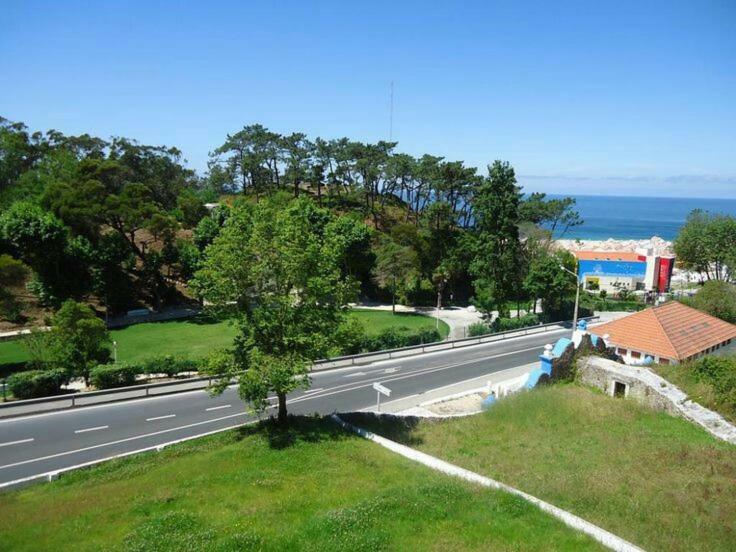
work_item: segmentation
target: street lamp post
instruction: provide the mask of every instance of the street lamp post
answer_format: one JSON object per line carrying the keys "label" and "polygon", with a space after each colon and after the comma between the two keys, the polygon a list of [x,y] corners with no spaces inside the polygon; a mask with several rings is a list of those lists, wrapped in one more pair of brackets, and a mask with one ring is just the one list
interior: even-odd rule
{"label": "street lamp post", "polygon": [[572,330],[574,336],[574,333],[577,327],[578,312],[579,302],[579,295],[580,287],[579,280],[577,272],[577,262],[576,264],[576,272],[572,272],[561,264],[560,263],[560,268],[571,275],[575,278],[576,286],[576,292],[574,308],[573,321],[573,326]]}

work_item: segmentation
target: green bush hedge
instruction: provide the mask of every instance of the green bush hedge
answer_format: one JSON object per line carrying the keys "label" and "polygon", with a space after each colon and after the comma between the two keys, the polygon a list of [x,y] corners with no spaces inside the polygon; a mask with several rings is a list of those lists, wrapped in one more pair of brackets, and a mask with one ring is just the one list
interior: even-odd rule
{"label": "green bush hedge", "polygon": [[50,369],[48,370],[33,370],[14,373],[7,380],[7,384],[10,391],[16,399],[28,399],[44,397],[58,394],[61,389],[61,385],[65,383],[67,379],[67,375],[65,371],[61,369]]}
{"label": "green bush hedge", "polygon": [[90,382],[98,389],[107,389],[136,385],[136,376],[142,373],[142,369],[139,365],[121,364],[110,364],[108,365],[100,365],[92,369],[90,373]]}
{"label": "green bush hedge", "polygon": [[374,337],[364,337],[361,349],[365,352],[369,352],[382,350],[391,349],[436,342],[442,339],[440,333],[435,329],[425,329],[412,333],[406,333],[406,329],[400,328],[388,328]]}
{"label": "green bush hedge", "polygon": [[491,325],[492,330],[495,332],[501,332],[514,330],[537,325],[541,322],[539,318],[536,314],[528,314],[521,317],[513,318],[496,318]]}
{"label": "green bush hedge", "polygon": [[708,356],[694,362],[692,366],[697,380],[708,384],[712,386],[718,402],[732,411],[736,411],[736,359],[732,356]]}
{"label": "green bush hedge", "polygon": [[198,371],[199,366],[197,362],[192,360],[168,355],[155,357],[146,361],[143,366],[143,373],[156,374],[162,373],[169,377],[173,377],[184,372],[189,372]]}
{"label": "green bush hedge", "polygon": [[491,325],[481,322],[477,322],[472,324],[468,328],[468,337],[475,337],[492,333]]}

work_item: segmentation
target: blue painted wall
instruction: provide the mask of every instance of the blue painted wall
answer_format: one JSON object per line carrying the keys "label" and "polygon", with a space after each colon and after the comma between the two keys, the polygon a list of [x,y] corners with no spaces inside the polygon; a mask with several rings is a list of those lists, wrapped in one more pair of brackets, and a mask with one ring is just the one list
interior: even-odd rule
{"label": "blue painted wall", "polygon": [[646,273],[646,261],[586,260],[580,260],[578,269],[579,279],[582,282],[586,276],[596,275],[644,277]]}

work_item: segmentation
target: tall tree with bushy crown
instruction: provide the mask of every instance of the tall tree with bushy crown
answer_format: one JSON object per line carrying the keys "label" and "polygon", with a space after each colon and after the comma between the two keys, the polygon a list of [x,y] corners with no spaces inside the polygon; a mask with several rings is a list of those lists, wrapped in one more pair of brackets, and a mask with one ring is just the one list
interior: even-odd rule
{"label": "tall tree with bushy crown", "polygon": [[215,390],[223,390],[233,376],[238,378],[240,396],[261,412],[269,406],[268,395],[273,392],[278,397],[278,420],[283,423],[287,420],[286,394],[299,387],[308,387],[308,372],[312,362],[329,354],[339,346],[338,328],[343,321],[347,303],[356,295],[357,285],[342,269],[345,255],[351,246],[343,222],[328,210],[320,208],[310,199],[300,197],[283,206],[278,199],[260,201],[257,205],[236,204],[220,234],[205,251],[205,259],[192,284],[200,296],[212,304],[237,309],[241,319],[241,329],[235,343],[234,355],[230,357],[220,355],[211,368],[224,376]]}
{"label": "tall tree with bushy crown", "polygon": [[474,210],[476,221],[476,250],[470,269],[474,277],[475,301],[480,310],[488,314],[498,309],[500,316],[509,316],[505,304],[514,296],[520,280],[520,243],[518,230],[520,193],[515,176],[514,170],[509,163],[497,160],[488,168],[489,174],[478,187],[474,201]]}

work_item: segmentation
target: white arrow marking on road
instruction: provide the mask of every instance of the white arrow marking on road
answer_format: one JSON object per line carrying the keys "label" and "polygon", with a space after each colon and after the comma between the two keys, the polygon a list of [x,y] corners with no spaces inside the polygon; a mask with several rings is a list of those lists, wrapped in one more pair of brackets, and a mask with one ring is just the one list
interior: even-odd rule
{"label": "white arrow marking on road", "polygon": [[76,430],[75,431],[76,434],[81,433],[94,431],[101,430],[109,428],[109,425],[105,425],[103,426],[99,426],[95,427]]}
{"label": "white arrow marking on road", "polygon": [[155,417],[149,418],[145,420],[147,421],[152,421],[170,418],[172,418],[176,416],[175,414],[170,414],[172,415],[166,415]]}
{"label": "white arrow marking on road", "polygon": [[13,445],[26,443],[34,441],[34,438],[30,438],[28,439],[18,440],[10,442],[2,443],[0,443],[0,447],[10,446]]}

